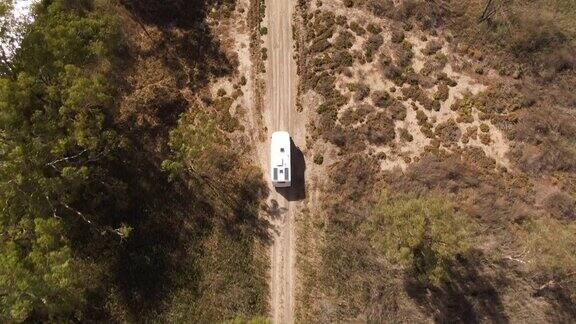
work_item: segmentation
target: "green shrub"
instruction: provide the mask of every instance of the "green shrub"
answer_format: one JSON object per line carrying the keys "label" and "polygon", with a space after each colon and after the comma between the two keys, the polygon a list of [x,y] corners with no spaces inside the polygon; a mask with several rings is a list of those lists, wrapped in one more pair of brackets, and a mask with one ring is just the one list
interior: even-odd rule
{"label": "green shrub", "polygon": [[370,217],[366,228],[372,247],[392,263],[401,265],[425,286],[437,285],[450,276],[448,269],[449,263],[455,260],[458,256],[467,252],[471,245],[472,228],[470,219],[455,211],[451,203],[444,198],[435,196],[416,198],[408,196],[393,196],[384,190]]}
{"label": "green shrub", "polygon": [[318,165],[322,165],[324,160],[324,157],[319,153],[318,153],[314,155],[313,162]]}

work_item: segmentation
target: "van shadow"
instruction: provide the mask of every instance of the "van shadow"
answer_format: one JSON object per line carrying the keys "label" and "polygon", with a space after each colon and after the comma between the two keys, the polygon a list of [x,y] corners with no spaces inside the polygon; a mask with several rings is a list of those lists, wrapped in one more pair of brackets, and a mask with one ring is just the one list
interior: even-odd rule
{"label": "van shadow", "polygon": [[306,166],[304,156],[302,151],[297,147],[291,138],[291,168],[292,173],[291,186],[287,188],[275,188],[277,192],[287,200],[290,201],[297,201],[302,200],[306,198],[305,185],[305,174]]}

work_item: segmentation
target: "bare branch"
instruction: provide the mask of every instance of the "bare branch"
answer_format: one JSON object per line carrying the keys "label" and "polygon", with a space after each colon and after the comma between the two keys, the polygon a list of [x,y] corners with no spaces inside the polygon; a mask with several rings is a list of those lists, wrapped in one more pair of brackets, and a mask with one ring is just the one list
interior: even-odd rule
{"label": "bare branch", "polygon": [[61,158],[51,162],[47,163],[46,166],[50,166],[54,167],[55,164],[62,162],[67,162],[71,160],[75,159],[79,157],[88,151],[88,149],[85,149],[80,152],[72,156]]}

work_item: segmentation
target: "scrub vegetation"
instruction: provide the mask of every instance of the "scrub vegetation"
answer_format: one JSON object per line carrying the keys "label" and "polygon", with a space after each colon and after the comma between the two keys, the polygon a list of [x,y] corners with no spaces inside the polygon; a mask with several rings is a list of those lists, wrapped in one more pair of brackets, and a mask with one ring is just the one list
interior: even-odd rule
{"label": "scrub vegetation", "polygon": [[576,126],[574,85],[576,81],[576,7],[572,1],[420,1],[349,0],[322,3],[299,1],[300,42],[306,45],[299,49],[300,97],[312,119],[308,129],[309,158],[321,151],[325,162],[319,167],[325,176],[310,187],[321,203],[307,205],[297,227],[299,242],[297,264],[302,282],[297,293],[297,317],[304,322],[519,322],[571,322],[576,320],[576,281],[573,250],[576,239],[574,208],[576,201]]}
{"label": "scrub vegetation", "polygon": [[[266,259],[267,225],[258,218],[259,204],[268,193],[260,172],[248,159],[251,150],[240,126],[243,108],[239,104],[246,78],[238,73],[236,56],[221,45],[228,40],[213,31],[245,17],[233,1],[91,1],[48,0],[37,3],[34,22],[24,30],[22,43],[13,57],[0,63],[0,322],[198,322],[265,323],[267,310]],[[243,150],[230,149],[236,142],[243,142]]]}

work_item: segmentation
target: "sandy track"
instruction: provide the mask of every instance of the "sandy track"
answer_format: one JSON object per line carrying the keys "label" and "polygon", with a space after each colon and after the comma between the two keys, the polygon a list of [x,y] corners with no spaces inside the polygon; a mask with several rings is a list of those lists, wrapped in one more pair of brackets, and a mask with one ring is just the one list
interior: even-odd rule
{"label": "sandy track", "polygon": [[[266,95],[264,100],[263,115],[268,131],[267,138],[269,139],[258,148],[260,162],[269,184],[270,145],[269,140],[272,132],[279,130],[289,131],[296,146],[302,145],[304,138],[305,123],[301,114],[297,113],[295,103],[297,87],[296,63],[293,58],[292,19],[295,2],[291,0],[266,0],[266,14],[265,25],[268,29],[264,45],[268,51],[268,58],[266,64]],[[272,318],[274,323],[294,323],[294,265],[295,253],[294,218],[299,202],[300,194],[296,192],[297,187],[281,192],[272,187],[269,204],[271,221],[274,227],[272,234],[270,283],[270,305]]]}

